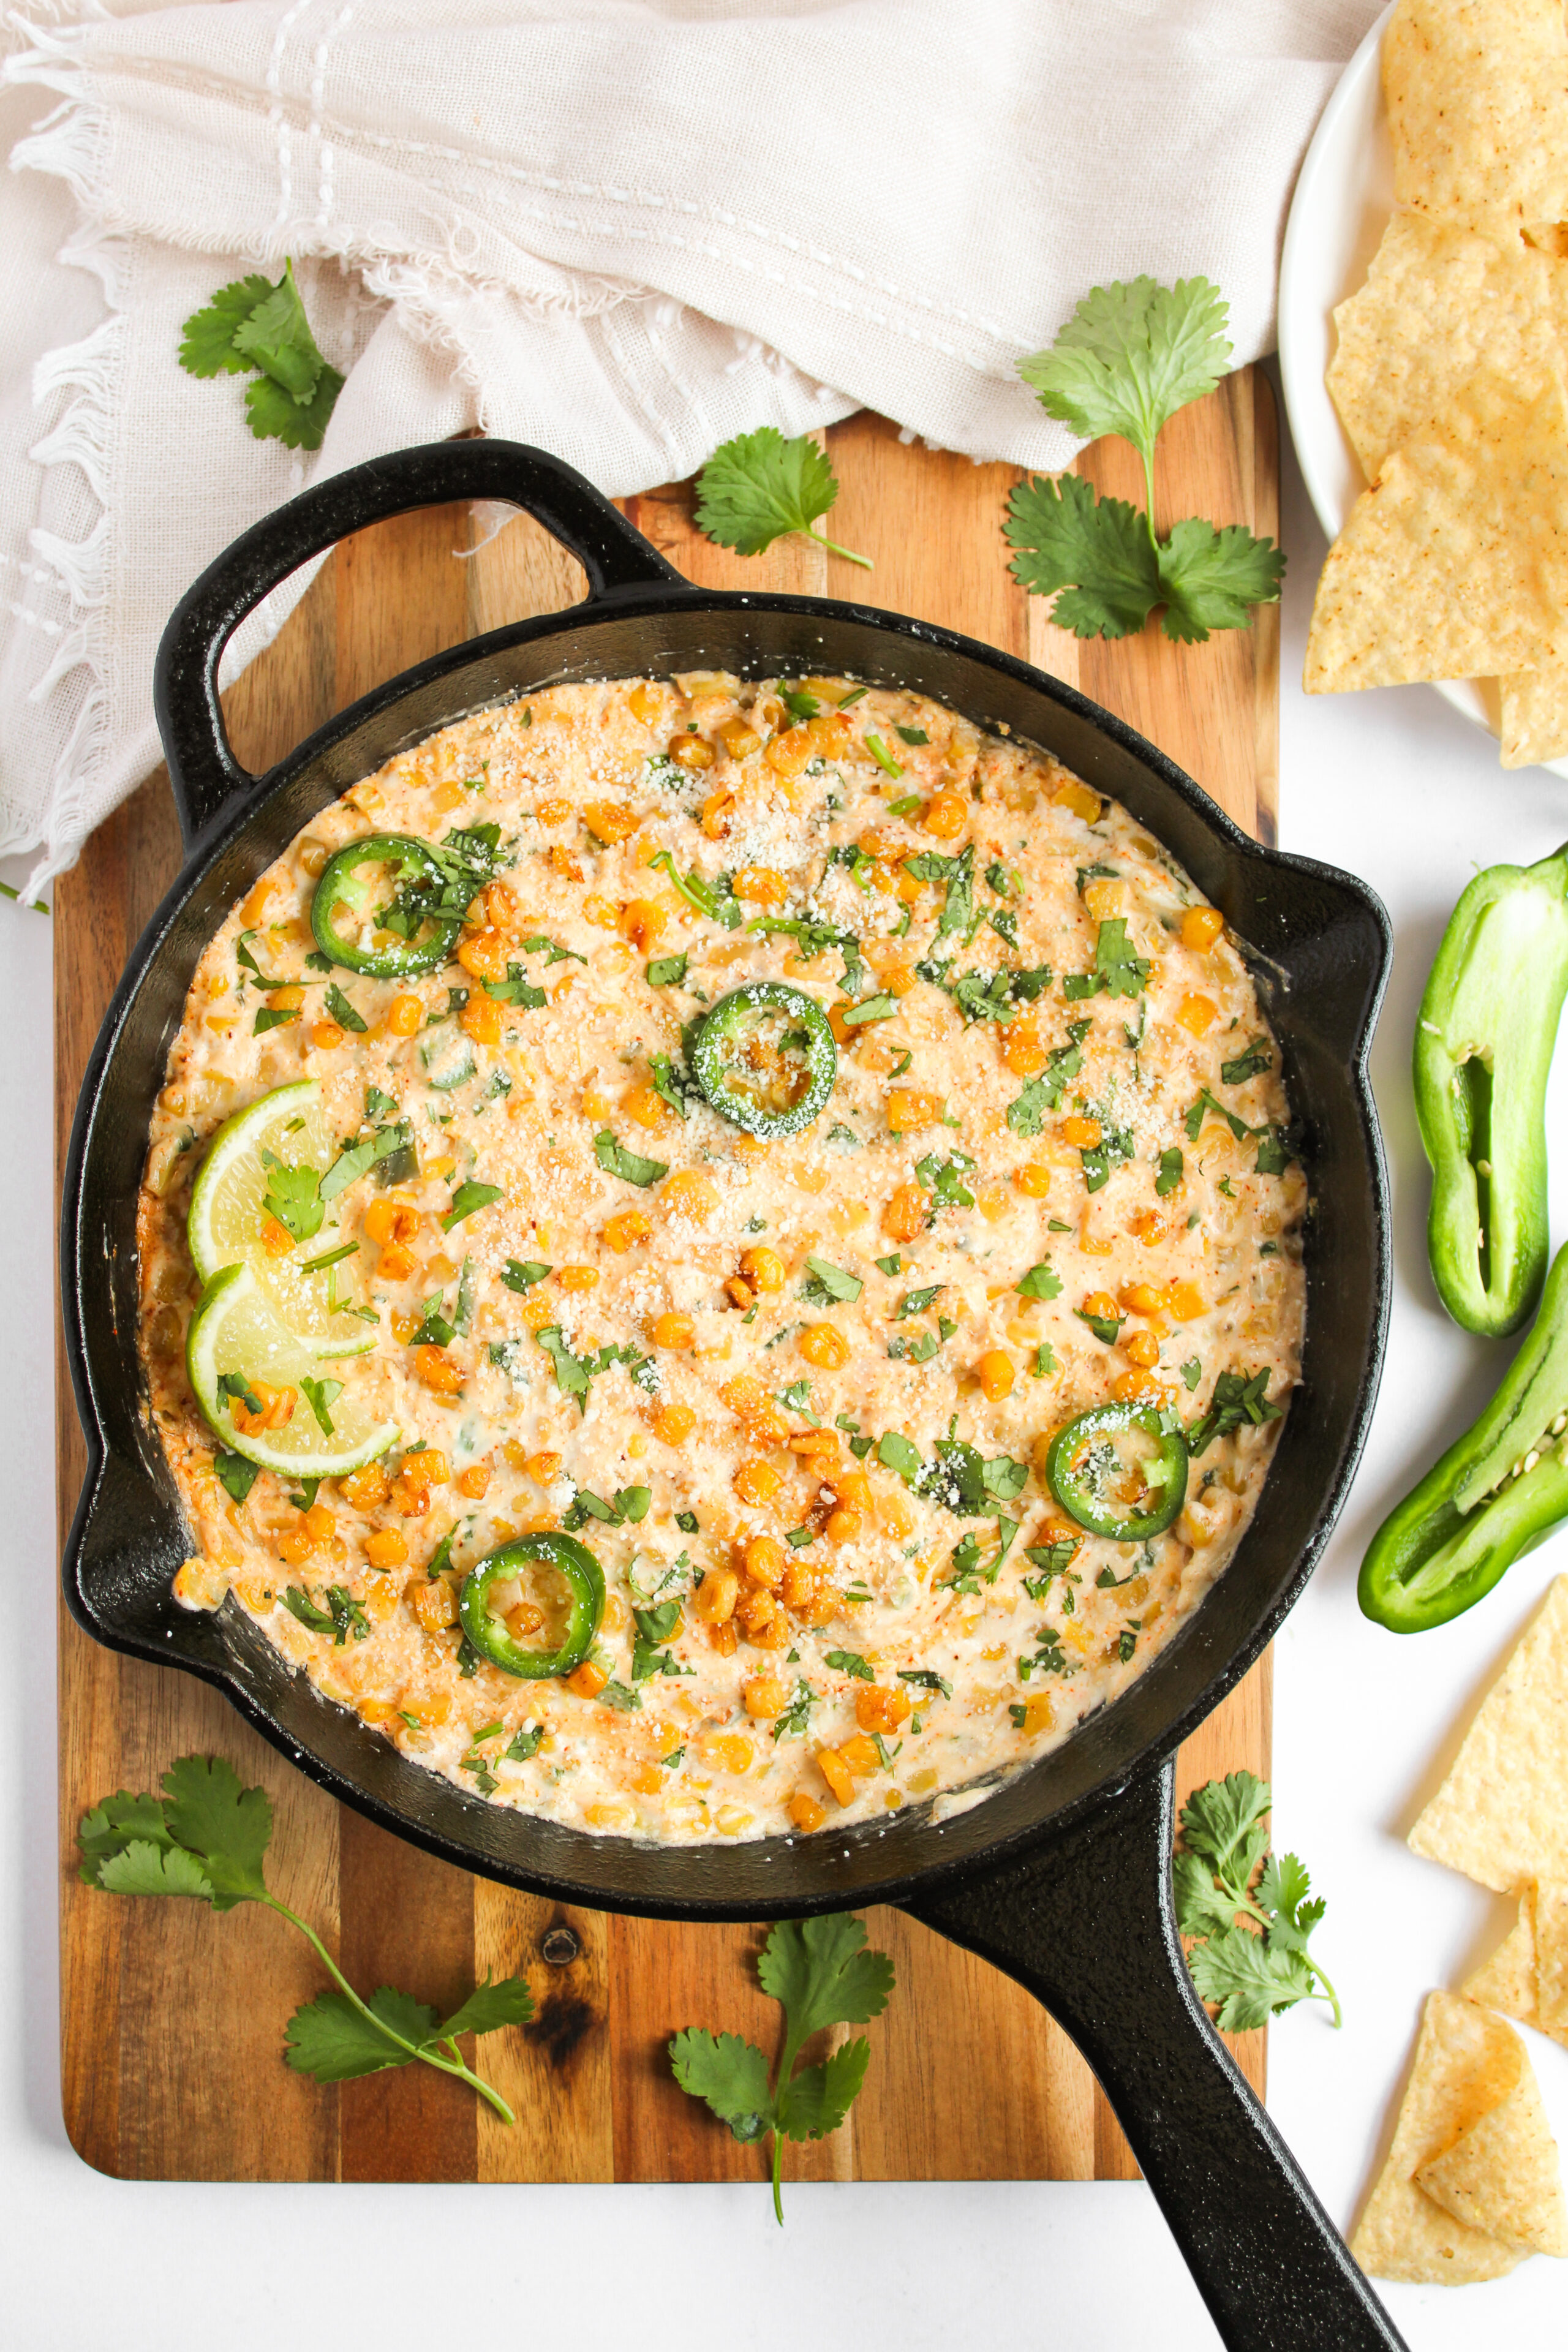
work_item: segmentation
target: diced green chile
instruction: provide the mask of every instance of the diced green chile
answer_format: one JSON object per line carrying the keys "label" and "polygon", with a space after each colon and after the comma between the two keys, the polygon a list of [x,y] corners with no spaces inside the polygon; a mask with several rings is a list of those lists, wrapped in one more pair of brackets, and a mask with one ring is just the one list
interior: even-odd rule
{"label": "diced green chile", "polygon": [[[1066,1425],[1054,1439],[1047,1458],[1047,1481],[1058,1503],[1079,1525],[1093,1533],[1126,1543],[1140,1543],[1163,1531],[1177,1517],[1185,1496],[1189,1457],[1182,1433],[1163,1428],[1159,1408],[1131,1399],[1093,1407]],[[1086,1458],[1097,1439],[1108,1438],[1135,1428],[1152,1440],[1156,1454],[1144,1472],[1146,1486],[1158,1498],[1148,1510],[1118,1517],[1084,1474]]]}
{"label": "diced green chile", "polygon": [[[459,1612],[469,1643],[489,1662],[521,1679],[536,1680],[566,1675],[584,1661],[597,1636],[606,1598],[604,1576],[596,1558],[584,1544],[563,1533],[542,1532],[519,1538],[489,1555],[468,1574],[459,1593]],[[527,1651],[512,1639],[503,1621],[492,1612],[488,1600],[491,1590],[541,1563],[554,1570],[567,1585],[572,1598],[562,1643],[552,1652]]]}
{"label": "diced green chile", "polygon": [[[814,1122],[826,1103],[837,1076],[837,1051],[829,1022],[816,1001],[801,990],[776,981],[748,982],[717,1002],[701,1022],[691,1052],[691,1068],[710,1105],[723,1117],[758,1138],[775,1139],[797,1134]],[[804,1033],[805,1044],[787,1047],[788,1054],[798,1056],[805,1076],[805,1087],[796,1099],[783,1108],[773,1108],[734,1079],[749,1075],[740,1056],[749,1035],[765,1024]]]}
{"label": "diced green chile", "polygon": [[311,928],[321,951],[343,968],[373,977],[393,979],[430,971],[447,961],[461,929],[461,916],[429,915],[429,937],[400,941],[377,949],[363,948],[337,929],[337,913],[342,908],[354,917],[356,931],[363,916],[357,871],[363,866],[384,865],[393,867],[399,882],[424,882],[439,894],[447,879],[428,844],[405,834],[373,834],[352,842],[329,860],[317,882],[310,910]]}
{"label": "diced green chile", "polygon": [[452,1024],[442,1022],[428,1032],[420,1047],[420,1060],[431,1088],[437,1091],[451,1091],[467,1083],[476,1073],[476,1059],[471,1042]]}
{"label": "diced green chile", "polygon": [[1495,1585],[1514,1560],[1543,1541],[1568,1512],[1568,1250],[1566,1245],[1552,1263],[1536,1321],[1493,1398],[1469,1431],[1454,1444],[1379,1527],[1362,1564],[1358,1594],[1363,1613],[1396,1633],[1415,1633],[1444,1622],[1469,1609]]}
{"label": "diced green chile", "polygon": [[1568,987],[1568,849],[1528,867],[1500,866],[1482,872],[1465,889],[1444,935],[1420,1007],[1413,1056],[1415,1102],[1422,1139],[1434,1173],[1427,1236],[1433,1278],[1445,1306],[1460,1326],[1483,1336],[1501,1336],[1520,1327],[1539,1297],[1548,1256],[1544,1099],[1562,1004]]}

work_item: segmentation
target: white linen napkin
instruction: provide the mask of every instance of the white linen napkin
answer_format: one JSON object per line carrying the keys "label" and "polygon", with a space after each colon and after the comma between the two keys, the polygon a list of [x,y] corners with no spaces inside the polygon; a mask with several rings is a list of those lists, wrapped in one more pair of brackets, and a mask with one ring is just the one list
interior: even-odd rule
{"label": "white linen napkin", "polygon": [[[1340,68],[1375,13],[1376,0],[237,0],[214,6],[44,0],[45,13],[12,16],[0,129],[13,168],[0,204],[0,852],[42,851],[28,888],[72,863],[88,832],[157,761],[150,680],[158,635],[181,592],[235,534],[301,487],[373,455],[474,425],[552,448],[614,496],[689,473],[727,436],[768,422],[793,435],[870,405],[942,447],[1059,468],[1075,446],[1015,374],[1096,281],[1206,273],[1227,295],[1238,363],[1270,347],[1279,243],[1300,156]],[[249,435],[234,380],[195,381],[175,364],[181,324],[219,285],[291,255],[318,342],[348,378],[320,452],[303,458]],[[273,635],[304,584],[296,578],[235,639],[226,677]]]}

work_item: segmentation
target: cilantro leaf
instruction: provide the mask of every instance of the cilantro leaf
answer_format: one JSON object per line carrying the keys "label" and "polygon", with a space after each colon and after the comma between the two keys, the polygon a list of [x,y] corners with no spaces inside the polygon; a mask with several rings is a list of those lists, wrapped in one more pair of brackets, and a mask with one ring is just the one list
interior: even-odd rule
{"label": "cilantro leaf", "polygon": [[927,1155],[915,1164],[914,1173],[919,1182],[933,1195],[932,1213],[943,1207],[973,1207],[975,1198],[962,1180],[973,1170],[974,1162],[969,1155],[955,1150],[945,1162],[938,1160],[934,1153]]}
{"label": "cilantro leaf", "polygon": [[1219,1102],[1205,1087],[1184,1116],[1184,1126],[1189,1140],[1197,1141],[1206,1114],[1212,1113],[1221,1118],[1229,1128],[1235,1139],[1239,1141],[1249,1132],[1247,1123]]}
{"label": "cilantro leaf", "polygon": [[620,1143],[608,1128],[595,1134],[594,1144],[595,1158],[602,1170],[644,1189],[660,1181],[668,1171],[668,1164],[637,1154]]}
{"label": "cilantro leaf", "polygon": [[1308,1950],[1309,1938],[1324,1914],[1322,1900],[1310,1900],[1310,1877],[1297,1856],[1269,1857],[1264,1817],[1271,1808],[1269,1786],[1245,1770],[1196,1790],[1180,1814],[1183,1846],[1172,1863],[1178,1929],[1194,1941],[1188,1958],[1199,1997],[1218,2003],[1218,2023],[1228,2032],[1263,2026],[1272,2015],[1307,1997],[1327,2001],[1340,2023],[1340,2005],[1329,1979]]}
{"label": "cilantro leaf", "polygon": [[816,2138],[840,2126],[865,2078],[870,2051],[864,2036],[835,2052],[823,2064],[795,2071],[803,2044],[815,2033],[839,2022],[864,2023],[882,2011],[894,1985],[893,1965],[885,1953],[866,1949],[865,1926],[854,1916],[834,1915],[776,1925],[757,1960],[762,1988],[784,2006],[786,2033],[773,2090],[769,2087],[767,2062],[755,2045],[694,2028],[675,2036],[669,2046],[675,2079],[689,2095],[702,2097],[739,2139],[749,2141],[773,2131],[773,2191],[775,2215],[782,2225],[781,2168],[784,2139]]}
{"label": "cilantro leaf", "polygon": [[214,1887],[197,1858],[178,1845],[164,1846],[143,1839],[132,1839],[101,1862],[94,1883],[107,1891],[124,1895],[194,1896],[214,1903]]}
{"label": "cilantro leaf", "polygon": [[864,1286],[863,1281],[815,1255],[808,1255],[805,1262],[809,1278],[801,1294],[810,1303],[824,1304],[835,1301],[852,1303],[860,1297]]}
{"label": "cilantro leaf", "polygon": [[[510,2124],[516,2120],[506,2102],[465,2064],[454,2038],[463,2032],[483,2033],[531,2016],[532,2001],[522,1979],[484,1980],[442,2026],[436,2011],[393,1988],[382,1987],[366,2003],[358,2000],[313,1928],[266,1887],[262,1864],[273,1827],[270,1803],[263,1789],[244,1789],[233,1767],[223,1759],[187,1755],[172,1765],[163,1779],[163,1798],[120,1791],[84,1815],[79,1830],[82,1878],[113,1894],[197,1896],[221,1914],[244,1901],[260,1901],[301,1931],[338,1985],[296,2011],[286,2030],[284,2056],[290,2066],[322,2082],[344,2080],[419,2060],[469,2084]],[[334,1616],[362,1615],[342,1587],[331,1587]]]}
{"label": "cilantro leaf", "polygon": [[[373,1134],[345,1147],[320,1181],[320,1198],[328,1202],[377,1166],[384,1168],[383,1182],[401,1181],[415,1172],[409,1126],[404,1122],[377,1129]],[[400,1165],[407,1155],[406,1169]]]}
{"label": "cilantro leaf", "polygon": [[1165,635],[1177,643],[1205,643],[1212,631],[1247,627],[1252,605],[1278,601],[1285,568],[1285,557],[1272,541],[1257,539],[1240,524],[1218,530],[1210,522],[1191,518],[1177,523],[1158,551],[1159,589],[1166,607],[1162,625]]}
{"label": "cilantro leaf", "polygon": [[1049,348],[1019,362],[1019,372],[1035,388],[1047,412],[1088,439],[1120,434],[1139,452],[1144,472],[1145,501],[1142,514],[1121,500],[1103,499],[1069,474],[1055,484],[1032,478],[1017,486],[1010,499],[1006,535],[1016,549],[1013,574],[1031,593],[1058,593],[1051,618],[1081,637],[1120,636],[1142,627],[1154,605],[1163,604],[1163,633],[1175,642],[1204,642],[1215,628],[1245,627],[1254,604],[1278,600],[1285,563],[1279,550],[1236,524],[1221,530],[1205,520],[1184,520],[1160,542],[1152,529],[1154,444],[1163,426],[1180,408],[1212,391],[1228,370],[1227,306],[1212,282],[1196,277],[1167,289],[1147,276],[1091,289]]}
{"label": "cilantro leaf", "polygon": [[504,1286],[521,1294],[548,1276],[552,1270],[551,1265],[542,1262],[523,1262],[509,1257],[500,1277]]}
{"label": "cilantro leaf", "polygon": [[1095,961],[1096,973],[1107,995],[1131,997],[1142,992],[1151,972],[1151,962],[1133,954],[1128,944],[1126,918],[1117,917],[1101,921],[1098,926]]}
{"label": "cilantro leaf", "polygon": [[1321,1919],[1327,1906],[1321,1898],[1309,1902],[1310,1877],[1298,1857],[1290,1853],[1279,1858],[1271,1854],[1267,1862],[1257,1888],[1258,1906],[1274,1916],[1273,1940],[1288,1948],[1304,1950],[1307,1937]]}
{"label": "cilantro leaf", "polygon": [[1160,428],[1180,408],[1212,391],[1228,371],[1232,348],[1226,336],[1229,310],[1217,288],[1199,276],[1165,289],[1146,274],[1130,282],[1095,288],[1081,300],[1050,348],[1018,362],[1018,373],[1033,386],[1047,413],[1088,440],[1114,433],[1130,441],[1148,463]]}
{"label": "cilantro leaf", "polygon": [[868,1949],[865,1925],[852,1915],[834,1914],[779,1924],[771,1934],[757,1964],[763,1989],[784,2006],[789,2041],[797,2048],[815,2032],[837,2022],[863,2023],[882,2012],[894,1984],[893,1966],[887,1954]]}
{"label": "cilantro leaf", "polygon": [[1276,1128],[1255,1130],[1258,1138],[1258,1152],[1253,1172],[1267,1175],[1282,1175],[1294,1157],[1286,1141],[1284,1129]]}
{"label": "cilantro leaf", "polygon": [[669,2046],[675,2080],[687,2094],[703,2099],[737,2140],[747,2144],[773,2126],[773,2114],[767,2058],[756,2046],[731,2033],[715,2037],[704,2029],[689,2029],[673,2037]]}
{"label": "cilantro leaf", "polygon": [[[348,2080],[414,2063],[419,2045],[434,2042],[437,2022],[437,2011],[382,1987],[365,2005],[368,2016],[342,1992],[328,1990],[294,2011],[285,2031],[285,2059],[289,2067],[322,2083]],[[378,2020],[416,2047],[406,2051],[378,2026]]]}
{"label": "cilantro leaf", "polygon": [[237,1503],[244,1504],[259,1472],[258,1466],[244,1457],[220,1448],[214,1454],[214,1472],[220,1482]]}
{"label": "cilantro leaf", "polygon": [[268,1899],[261,1864],[273,1829],[270,1801],[261,1788],[244,1789],[233,1767],[223,1759],[191,1756],[178,1759],[163,1776],[165,1822],[173,1839],[199,1858],[212,1885],[214,1909],[225,1912],[241,1901]]}
{"label": "cilantro leaf", "polygon": [[265,1148],[261,1155],[266,1171],[266,1187],[261,1206],[265,1213],[274,1217],[297,1242],[309,1239],[320,1229],[324,1216],[320,1171],[309,1165],[287,1166]]}
{"label": "cilantro leaf", "polygon": [[824,2063],[801,2069],[784,2087],[778,2108],[778,2128],[793,2139],[819,2138],[840,2127],[864,2081],[869,2060],[869,2043],[863,2035],[836,2050]]}
{"label": "cilantro leaf", "polygon": [[493,1982],[488,1976],[439,2027],[439,2040],[449,2041],[468,2032],[481,2036],[509,2024],[528,2023],[534,2014],[534,2001],[525,1979],[513,1976]]}
{"label": "cilantro leaf", "polygon": [[1030,478],[1016,486],[1009,500],[1005,536],[1016,551],[1009,567],[1015,579],[1031,593],[1058,595],[1049,616],[1054,625],[1084,638],[1119,639],[1142,630],[1162,593],[1158,556],[1142,515],[1127,502],[1114,498],[1098,499],[1091,486],[1068,473],[1054,480]]}
{"label": "cilantro leaf", "polygon": [[1047,1263],[1042,1262],[1032,1266],[1019,1280],[1015,1286],[1017,1295],[1031,1299],[1048,1300],[1060,1295],[1063,1287],[1060,1278]]}
{"label": "cilantro leaf", "polygon": [[1186,1430],[1186,1441],[1190,1455],[1195,1459],[1217,1438],[1229,1435],[1245,1425],[1259,1426],[1268,1421],[1280,1416],[1281,1407],[1268,1402],[1268,1370],[1263,1366],[1250,1375],[1228,1370],[1218,1374],[1208,1410]]}
{"label": "cilantro leaf", "polygon": [[1227,1930],[1236,1923],[1237,1906],[1232,1895],[1217,1885],[1212,1865],[1194,1852],[1178,1852],[1172,1860],[1174,1905],[1179,1928],[1184,1937],[1195,1937]]}
{"label": "cilantro leaf", "polygon": [[310,328],[289,261],[286,261],[284,278],[253,307],[234,331],[233,349],[301,405],[311,400],[325,364]]}
{"label": "cilantro leaf", "polygon": [[875,1674],[866,1658],[859,1654],[836,1649],[826,1654],[824,1663],[830,1668],[868,1683],[875,1683]]}
{"label": "cilantro leaf", "polygon": [[805,1736],[809,1729],[811,1710],[817,1702],[817,1695],[803,1677],[797,1680],[794,1698],[773,1721],[773,1735],[775,1744],[784,1736]]}
{"label": "cilantro leaf", "polygon": [[895,1430],[883,1433],[877,1448],[877,1458],[881,1465],[891,1469],[908,1484],[920,1475],[925,1466],[918,1450],[907,1437]]}
{"label": "cilantro leaf", "polygon": [[664,869],[678,890],[697,911],[731,929],[738,928],[742,919],[741,902],[736,899],[726,877],[709,884],[694,868],[684,877],[677,870],[672,852],[667,847],[648,861],[648,871]]}
{"label": "cilantro leaf", "polygon": [[458,1185],[452,1194],[449,1210],[439,1220],[443,1232],[449,1232],[468,1217],[504,1196],[504,1188],[479,1181],[469,1181]]}
{"label": "cilantro leaf", "polygon": [[316,1380],[309,1376],[302,1376],[300,1386],[323,1434],[331,1438],[335,1433],[329,1409],[331,1405],[342,1391],[344,1383],[333,1379]]}
{"label": "cilantro leaf", "polygon": [[133,1843],[149,1843],[166,1851],[174,1844],[167,1828],[162,1801],[150,1794],[132,1794],[122,1790],[86,1813],[79,1824],[77,1842],[83,1858],[78,1874],[85,1884],[102,1884],[99,1874],[101,1865]]}
{"label": "cilantro leaf", "polygon": [[1202,1999],[1220,2003],[1216,2021],[1224,2031],[1239,2032],[1264,2026],[1274,2014],[1312,1995],[1312,1971],[1300,1955],[1280,1949],[1268,1939],[1245,1928],[1234,1927],[1215,1933],[1194,1948],[1189,1958],[1194,1986]]}
{"label": "cilantro leaf", "polygon": [[830,509],[839,488],[827,455],[806,435],[786,440],[775,426],[767,425],[723,443],[698,474],[696,519],[699,529],[718,544],[751,556],[761,552],[780,537],[799,533],[868,570],[871,562],[812,530],[810,525]]}
{"label": "cilantro leaf", "polygon": [[565,1343],[560,1326],[543,1327],[537,1334],[538,1340],[551,1357],[555,1370],[557,1383],[563,1393],[577,1398],[581,1416],[584,1415],[594,1366],[590,1362],[577,1357]]}
{"label": "cilantro leaf", "polygon": [[250,431],[256,438],[278,438],[286,447],[313,450],[321,447],[326,428],[344,380],[335,369],[323,363],[313,397],[304,404],[298,404],[289,394],[266,375],[259,376],[247,389],[245,404]]}
{"label": "cilantro leaf", "polygon": [[1208,1782],[1194,1791],[1181,1810],[1180,1823],[1186,1851],[1208,1860],[1215,1872],[1236,1876],[1238,1856],[1247,1856],[1242,1880],[1248,1880],[1268,1843],[1260,1824],[1271,1807],[1270,1785],[1245,1769]]}
{"label": "cilantro leaf", "polygon": [[1221,1081],[1230,1086],[1240,1085],[1270,1067],[1272,1064],[1272,1054],[1268,1038],[1260,1034],[1252,1038],[1240,1055],[1221,1064]]}
{"label": "cilantro leaf", "polygon": [[254,365],[250,358],[236,347],[235,335],[274,291],[269,280],[260,274],[253,274],[218,289],[205,307],[184,321],[178,357],[181,367],[196,377],[210,378],[221,373],[245,373]]}
{"label": "cilantro leaf", "polygon": [[1040,1134],[1045,1112],[1058,1109],[1068,1084],[1080,1074],[1082,1064],[1082,1041],[1092,1024],[1087,1018],[1070,1024],[1067,1044],[1050,1051],[1045,1073],[1027,1081],[1005,1115],[1011,1131],[1026,1139]]}

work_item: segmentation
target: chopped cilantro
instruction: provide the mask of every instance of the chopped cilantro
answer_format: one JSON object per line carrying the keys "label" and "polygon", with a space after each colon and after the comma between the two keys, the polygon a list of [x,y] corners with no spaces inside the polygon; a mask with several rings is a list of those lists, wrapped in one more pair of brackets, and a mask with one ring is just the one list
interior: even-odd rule
{"label": "chopped cilantro", "polygon": [[469,1180],[458,1185],[453,1193],[449,1209],[439,1220],[443,1232],[449,1232],[476,1213],[504,1196],[504,1188]]}
{"label": "chopped cilantro", "polygon": [[864,1287],[862,1280],[813,1255],[809,1255],[805,1260],[809,1279],[803,1286],[801,1296],[812,1304],[826,1304],[836,1301],[853,1303],[860,1297]]}
{"label": "chopped cilantro", "polygon": [[620,1143],[610,1129],[604,1129],[595,1135],[594,1143],[595,1158],[601,1170],[644,1189],[661,1180],[668,1171],[668,1164],[637,1154]]}

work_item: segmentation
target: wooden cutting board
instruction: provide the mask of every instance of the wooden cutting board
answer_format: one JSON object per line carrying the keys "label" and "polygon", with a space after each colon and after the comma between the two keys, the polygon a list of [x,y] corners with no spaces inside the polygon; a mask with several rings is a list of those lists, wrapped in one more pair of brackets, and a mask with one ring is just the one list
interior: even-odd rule
{"label": "wooden cutting board", "polygon": [[[330,1801],[254,1736],[219,1696],[187,1676],[116,1656],[85,1638],[61,1606],[59,1666],[63,2105],[70,2140],[86,2161],[114,2177],[243,2179],[640,2181],[758,2179],[765,2164],[673,2086],[664,2047],[672,2031],[698,2022],[774,2044],[779,2013],[754,1982],[761,1928],[677,1926],[572,1910],[506,1890],[425,1856]],[[889,423],[861,413],[826,436],[841,484],[833,535],[876,559],[869,575],[794,540],[750,561],[717,550],[693,530],[690,485],[658,488],[625,502],[629,517],[679,569],[702,584],[841,594],[949,625],[1054,671],[1142,730],[1191,772],[1242,824],[1272,841],[1277,802],[1277,610],[1204,647],[1177,648],[1152,632],[1121,645],[1081,644],[1055,631],[1009,576],[999,527],[1015,469],[907,446]],[[1131,2156],[1093,2079],[1066,2036],[1013,1981],[891,1909],[868,1914],[869,1937],[894,1956],[899,1989],[872,2037],[870,2077],[847,2126],[830,2140],[787,2151],[786,2176],[838,2179],[1131,2178]],[[420,2066],[331,2089],[293,2075],[280,2061],[284,2021],[323,1980],[304,1942],[273,1914],[110,1897],[78,1883],[73,1832],[83,1810],[116,1788],[152,1789],[171,1759],[191,1749],[223,1754],[271,1793],[277,1820],[268,1869],[274,1889],[318,1927],[361,1990],[393,1982],[446,2009],[484,1971],[527,1973],[538,2009],[533,2024],[488,2038],[480,2061],[519,2113],[510,2131],[468,2093]],[[473,552],[469,513],[447,508],[375,528],[338,549],[276,643],[226,698],[237,751],[260,771],[338,709],[406,666],[482,630],[577,599],[578,567],[525,518]],[[181,861],[167,777],[161,770],[99,830],[56,894],[56,1024],[59,1158],[92,1038],[133,943]],[[1268,385],[1247,370],[1173,420],[1161,442],[1162,521],[1194,513],[1278,537],[1277,424]],[[1181,1753],[1178,1793],[1217,1772],[1269,1769],[1269,1678],[1266,1658]],[[63,1358],[58,1375],[60,1524],[68,1527],[84,1475],[83,1450]],[[1137,459],[1113,443],[1089,450],[1077,468],[1101,488],[1141,499]],[[1240,2062],[1261,2092],[1265,2037],[1239,2037]]]}

